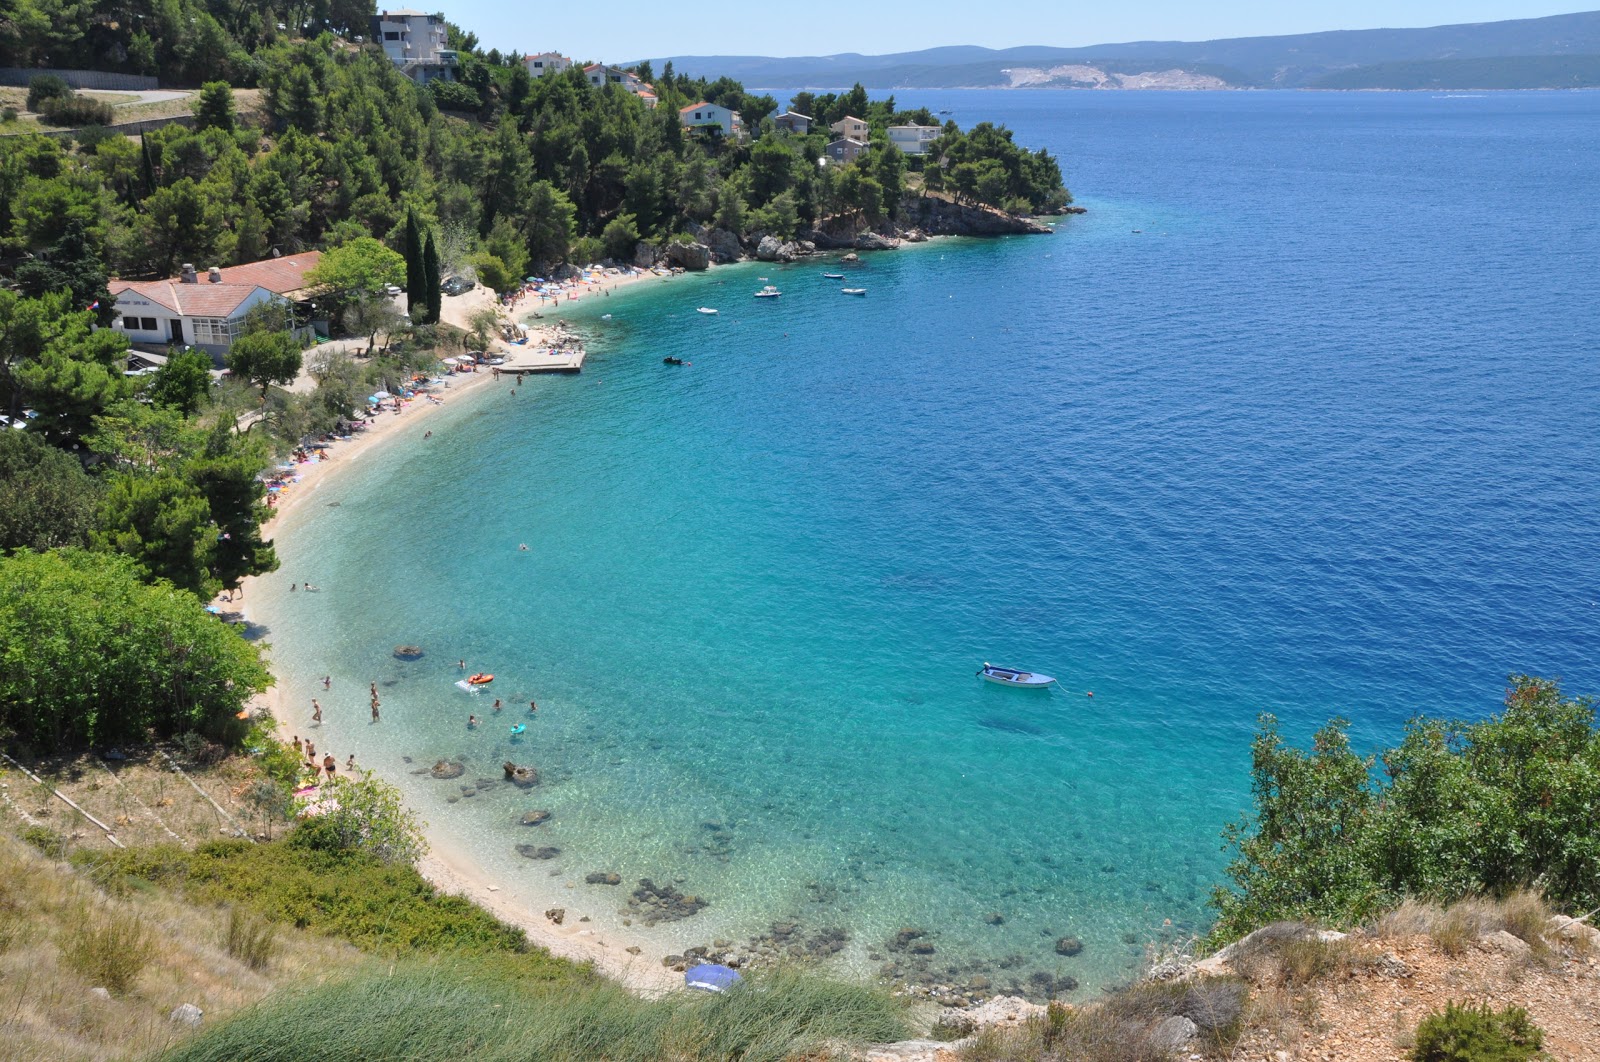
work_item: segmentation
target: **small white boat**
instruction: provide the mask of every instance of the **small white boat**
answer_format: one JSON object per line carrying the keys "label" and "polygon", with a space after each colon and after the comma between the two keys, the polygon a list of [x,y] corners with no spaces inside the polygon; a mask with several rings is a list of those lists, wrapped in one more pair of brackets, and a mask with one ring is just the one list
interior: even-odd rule
{"label": "small white boat", "polygon": [[697,313],[708,315],[717,315],[719,311],[717,309],[702,306],[697,309]]}
{"label": "small white boat", "polygon": [[840,290],[844,294],[854,296],[865,296],[867,289],[863,288],[844,288]]}
{"label": "small white boat", "polygon": [[1056,679],[1051,676],[992,665],[986,662],[977,674],[987,681],[1003,685],[1030,688],[1045,688],[1055,683]]}
{"label": "small white boat", "polygon": [[775,298],[781,296],[781,292],[775,286],[768,284],[753,295],[757,298]]}
{"label": "small white boat", "polygon": [[845,274],[839,273],[824,273],[823,276],[825,279],[836,280],[840,280],[845,279]]}

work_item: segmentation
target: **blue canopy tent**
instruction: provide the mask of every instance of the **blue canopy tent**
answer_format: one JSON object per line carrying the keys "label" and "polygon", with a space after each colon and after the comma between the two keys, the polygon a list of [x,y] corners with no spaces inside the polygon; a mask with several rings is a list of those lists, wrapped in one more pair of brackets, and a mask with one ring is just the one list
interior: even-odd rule
{"label": "blue canopy tent", "polygon": [[686,986],[692,989],[721,993],[725,992],[742,981],[741,976],[730,967],[718,964],[704,964],[688,969],[684,975]]}

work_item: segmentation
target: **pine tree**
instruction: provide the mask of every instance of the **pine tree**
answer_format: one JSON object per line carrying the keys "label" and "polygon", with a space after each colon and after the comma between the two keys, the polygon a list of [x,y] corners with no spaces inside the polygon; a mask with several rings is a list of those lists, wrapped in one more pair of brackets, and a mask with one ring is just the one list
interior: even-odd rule
{"label": "pine tree", "polygon": [[414,211],[407,210],[404,249],[406,271],[406,289],[409,312],[415,317],[419,310],[425,308],[427,287],[422,240]]}
{"label": "pine tree", "polygon": [[426,288],[426,320],[430,322],[439,321],[442,304],[441,281],[438,254],[434,234],[430,231],[426,239],[423,255],[424,273]]}

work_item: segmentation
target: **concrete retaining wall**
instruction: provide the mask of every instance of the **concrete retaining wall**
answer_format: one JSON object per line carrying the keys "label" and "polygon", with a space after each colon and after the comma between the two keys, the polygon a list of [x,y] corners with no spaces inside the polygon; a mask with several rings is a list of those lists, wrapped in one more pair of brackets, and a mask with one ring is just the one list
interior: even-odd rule
{"label": "concrete retaining wall", "polygon": [[159,88],[158,78],[153,77],[97,71],[36,68],[20,68],[0,67],[0,86],[26,87],[31,78],[45,74],[57,76],[74,88],[107,91],[151,91]]}

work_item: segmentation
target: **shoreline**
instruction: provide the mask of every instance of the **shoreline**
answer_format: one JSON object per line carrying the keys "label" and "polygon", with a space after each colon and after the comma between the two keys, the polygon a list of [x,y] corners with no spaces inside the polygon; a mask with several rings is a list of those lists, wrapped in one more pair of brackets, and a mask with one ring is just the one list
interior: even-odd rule
{"label": "shoreline", "polygon": [[[449,840],[441,827],[423,826],[429,851],[416,864],[420,874],[443,893],[460,895],[526,933],[529,943],[560,957],[588,964],[633,991],[655,996],[682,984],[682,976],[660,963],[667,953],[659,944],[616,927],[580,922],[585,913],[560,893],[524,898],[528,890],[497,885],[494,873]],[[425,423],[447,403],[460,406],[491,391],[486,382],[510,382],[481,366],[477,372],[451,376],[441,402],[413,404],[400,413],[384,412],[364,432],[325,451],[333,455],[297,467],[298,482],[282,495],[262,529],[269,541],[276,541],[282,531],[302,526],[314,510],[309,501],[384,445],[402,436],[401,428]],[[548,311],[542,320],[529,319],[540,307],[522,302],[506,307],[483,297],[481,288],[449,302],[442,317],[451,324],[484,306],[496,305],[502,314],[527,328],[530,343],[550,342],[563,318]],[[270,645],[265,657],[274,684],[253,700],[253,706],[271,716],[278,741],[287,744],[296,731],[286,708],[281,668],[274,666]],[[649,280],[671,281],[675,275],[661,277],[647,271],[637,275],[608,277],[586,284],[574,300],[589,308],[602,292],[637,287]],[[253,623],[254,590],[262,577],[242,579],[237,599],[217,598],[217,607],[234,610]],[[569,916],[558,926],[543,914],[546,907],[567,907]],[[495,351],[505,345],[496,340],[488,348]]]}

